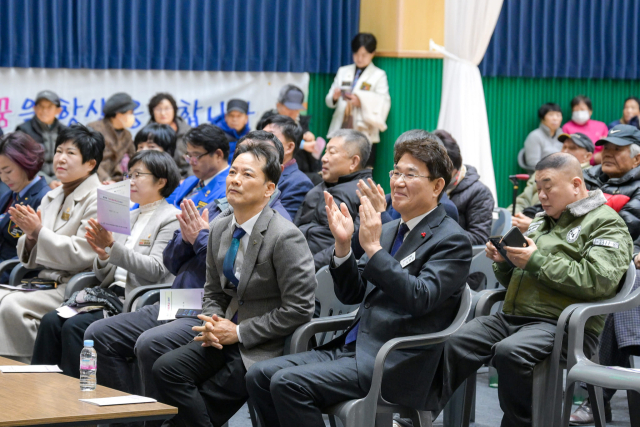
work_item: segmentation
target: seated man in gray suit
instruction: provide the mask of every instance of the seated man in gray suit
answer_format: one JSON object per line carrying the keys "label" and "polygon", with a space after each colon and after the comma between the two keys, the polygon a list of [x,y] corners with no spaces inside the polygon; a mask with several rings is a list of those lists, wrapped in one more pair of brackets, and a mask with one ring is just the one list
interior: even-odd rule
{"label": "seated man in gray suit", "polygon": [[179,413],[172,421],[173,425],[194,427],[224,424],[248,399],[245,376],[247,370],[253,363],[282,355],[286,337],[294,332],[296,328],[310,320],[314,310],[314,296],[316,285],[313,257],[301,232],[268,205],[281,173],[278,153],[269,142],[256,138],[240,145],[236,150],[226,183],[226,196],[234,211],[226,210],[211,225],[207,254],[206,282],[204,287],[203,312],[199,317],[205,323],[192,329],[200,333],[193,342],[163,355],[155,362],[152,372],[163,402],[178,407]]}
{"label": "seated man in gray suit", "polygon": [[[365,254],[358,262],[350,248],[355,226],[344,203],[338,208],[330,195],[325,193],[330,228],[335,240],[335,250],[330,268],[338,298],[345,304],[360,304],[357,318],[343,335],[324,346],[309,352],[281,357],[257,363],[247,372],[247,386],[252,402],[268,427],[281,426],[325,427],[320,409],[346,400],[363,398],[370,389],[375,357],[382,346],[388,341],[399,336],[409,336],[440,331],[449,326],[457,312],[472,258],[471,244],[465,231],[447,215],[439,200],[451,177],[452,164],[444,148],[430,138],[399,143],[394,150],[394,170],[389,173],[393,207],[402,215],[400,219],[382,225],[380,215],[366,196],[361,197],[359,239]],[[440,376],[438,362],[442,354],[443,343],[426,349],[393,351],[387,359],[382,394],[387,400],[404,403],[418,409],[430,409],[426,397],[432,382]]]}

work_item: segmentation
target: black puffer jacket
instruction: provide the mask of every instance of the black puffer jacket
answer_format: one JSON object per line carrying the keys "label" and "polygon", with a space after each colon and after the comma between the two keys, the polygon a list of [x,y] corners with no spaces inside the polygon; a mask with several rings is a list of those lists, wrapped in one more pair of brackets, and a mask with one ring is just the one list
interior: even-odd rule
{"label": "black puffer jacket", "polygon": [[603,193],[614,195],[620,194],[631,198],[618,213],[627,225],[630,234],[634,242],[634,252],[640,252],[640,166],[633,169],[620,178],[609,178],[602,170],[601,164],[584,171],[585,184],[589,190],[601,189]]}
{"label": "black puffer jacket", "polygon": [[357,184],[360,179],[366,182],[367,178],[372,178],[371,169],[364,169],[339,178],[337,183],[329,184],[322,182],[308,192],[295,217],[294,222],[302,232],[307,240],[310,250],[314,255],[334,244],[334,239],[329,227],[325,206],[324,191],[328,191],[333,197],[336,204],[345,203],[353,219],[357,217],[359,209],[360,201],[356,194]]}
{"label": "black puffer jacket", "polygon": [[480,177],[474,167],[469,165],[465,165],[467,170],[464,178],[453,190],[449,195],[450,200],[455,204],[458,210],[459,218],[458,223],[468,234],[471,241],[472,245],[485,245],[491,233],[492,221],[492,214],[495,204],[493,196],[488,187],[479,181]]}

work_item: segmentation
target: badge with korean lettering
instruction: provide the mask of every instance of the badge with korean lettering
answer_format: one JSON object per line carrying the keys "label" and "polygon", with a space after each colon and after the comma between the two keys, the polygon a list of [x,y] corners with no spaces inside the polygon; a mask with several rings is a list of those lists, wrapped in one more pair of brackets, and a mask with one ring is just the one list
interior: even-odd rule
{"label": "badge with korean lettering", "polygon": [[415,252],[400,261],[401,267],[403,268],[405,267],[414,261],[415,261],[416,257]]}
{"label": "badge with korean lettering", "polygon": [[535,222],[537,223],[532,223],[524,234],[526,236],[530,235],[530,234],[535,232],[542,224],[542,222]]}
{"label": "badge with korean lettering", "polygon": [[619,243],[610,240],[602,239],[594,239],[593,241],[593,245],[596,246],[611,247],[609,248],[619,249]]}
{"label": "badge with korean lettering", "polygon": [[577,226],[572,229],[567,233],[566,238],[567,242],[570,243],[574,243],[577,239],[579,235],[581,230],[581,226]]}

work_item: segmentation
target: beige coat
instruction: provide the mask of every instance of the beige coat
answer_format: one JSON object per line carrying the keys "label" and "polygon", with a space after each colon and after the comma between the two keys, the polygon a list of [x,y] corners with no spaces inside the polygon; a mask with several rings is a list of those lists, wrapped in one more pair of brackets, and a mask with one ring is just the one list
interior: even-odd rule
{"label": "beige coat", "polygon": [[30,357],[40,321],[44,315],[62,304],[66,284],[75,273],[91,270],[96,256],[84,237],[89,218],[96,218],[97,208],[97,187],[101,186],[97,175],[93,174],[80,185],[65,200],[62,187],[56,188],[43,197],[40,208],[43,226],[39,234],[37,243],[29,254],[25,247],[26,236],[21,237],[18,242],[17,250],[20,261],[30,268],[45,268],[39,273],[39,277],[57,280],[62,283],[57,289],[31,292],[13,291],[0,291],[0,356]]}
{"label": "beige coat", "polygon": [[[361,107],[352,109],[354,129],[364,133],[373,144],[380,141],[379,132],[387,129],[386,121],[390,108],[390,97],[387,76],[385,72],[372,63],[364,69],[351,93],[360,98]],[[343,87],[343,83],[353,82],[356,70],[355,63],[339,68],[332,85],[325,99],[327,107],[335,109],[327,136],[331,138],[334,133],[342,127],[347,101],[341,97],[334,103],[333,98],[334,89]]]}

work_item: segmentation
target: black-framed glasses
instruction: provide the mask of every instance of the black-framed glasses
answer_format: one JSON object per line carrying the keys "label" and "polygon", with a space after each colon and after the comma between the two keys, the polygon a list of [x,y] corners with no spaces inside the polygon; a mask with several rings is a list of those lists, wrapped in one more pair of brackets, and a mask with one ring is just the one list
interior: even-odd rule
{"label": "black-framed glasses", "polygon": [[136,172],[132,172],[134,173],[124,175],[124,179],[133,181],[139,179],[141,175],[153,175],[152,173]]}
{"label": "black-framed glasses", "polygon": [[401,178],[403,178],[405,182],[409,182],[418,178],[424,178],[431,179],[431,177],[429,176],[423,176],[421,175],[408,173],[408,174],[403,173],[393,170],[389,171],[389,176],[391,180],[398,180]]}
{"label": "black-framed glasses", "polygon": [[185,160],[189,163],[193,165],[196,165],[199,159],[210,153],[206,152],[205,153],[195,156],[191,156],[187,154],[186,154],[183,156]]}

